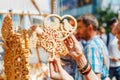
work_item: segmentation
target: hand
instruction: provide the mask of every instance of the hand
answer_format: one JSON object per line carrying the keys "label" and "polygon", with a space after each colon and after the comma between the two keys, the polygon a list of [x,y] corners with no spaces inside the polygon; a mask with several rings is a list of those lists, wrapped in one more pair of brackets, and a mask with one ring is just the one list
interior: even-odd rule
{"label": "hand", "polygon": [[75,58],[80,54],[82,54],[82,49],[78,41],[75,37],[76,36],[72,35],[70,37],[65,40],[65,43],[69,51],[69,55],[70,55],[74,58]]}
{"label": "hand", "polygon": [[62,67],[61,62],[60,64],[60,59],[56,57],[54,57],[52,61],[49,61],[50,77],[55,80],[73,80],[73,79]]}
{"label": "hand", "polygon": [[120,60],[119,59],[111,57],[110,59],[112,62],[116,62]]}

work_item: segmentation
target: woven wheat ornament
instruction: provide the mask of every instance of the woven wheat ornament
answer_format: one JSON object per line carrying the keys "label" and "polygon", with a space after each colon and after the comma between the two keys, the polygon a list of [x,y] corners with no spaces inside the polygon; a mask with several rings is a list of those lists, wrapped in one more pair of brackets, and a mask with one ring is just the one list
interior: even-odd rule
{"label": "woven wheat ornament", "polygon": [[[28,63],[27,58],[29,53],[29,49],[25,48],[25,41],[22,38],[21,34],[17,33],[12,31],[12,20],[10,16],[8,15],[6,16],[5,16],[3,21],[2,28],[2,35],[4,39],[4,64],[5,72],[7,80],[29,80],[29,76]],[[29,42],[26,42],[26,44],[27,43]],[[27,36],[26,39],[27,40]]]}
{"label": "woven wheat ornament", "polygon": [[[73,19],[75,18],[69,15],[66,15],[62,17],[59,17],[61,16],[54,14],[50,14],[52,15],[47,16],[44,21],[44,27],[41,37],[41,45],[46,51],[50,53],[52,57],[55,55],[61,56],[59,55],[65,56],[68,52],[68,50],[65,44],[64,45],[64,40],[71,34],[75,31],[77,27],[77,23],[75,19]],[[72,19],[74,21],[75,25],[76,26],[73,26],[69,23],[67,18]]]}

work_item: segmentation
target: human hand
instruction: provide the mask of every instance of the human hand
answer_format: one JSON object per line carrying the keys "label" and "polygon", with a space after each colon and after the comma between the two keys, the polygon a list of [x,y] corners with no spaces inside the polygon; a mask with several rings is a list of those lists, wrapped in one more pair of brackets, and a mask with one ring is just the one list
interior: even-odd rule
{"label": "human hand", "polygon": [[69,51],[69,55],[70,55],[75,59],[78,55],[82,54],[82,49],[78,41],[75,37],[76,36],[72,35],[66,39],[65,42],[66,45]]}
{"label": "human hand", "polygon": [[62,67],[61,62],[60,64],[60,59],[54,56],[52,60],[49,60],[49,65],[50,73],[50,77],[55,80],[73,80],[72,76],[69,75]]}
{"label": "human hand", "polygon": [[110,60],[113,62],[118,62],[119,60],[119,59],[111,57]]}

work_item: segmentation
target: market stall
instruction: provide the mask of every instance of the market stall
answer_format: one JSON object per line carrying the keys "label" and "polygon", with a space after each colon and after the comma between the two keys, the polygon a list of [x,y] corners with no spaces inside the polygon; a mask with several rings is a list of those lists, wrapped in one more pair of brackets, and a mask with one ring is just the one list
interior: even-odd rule
{"label": "market stall", "polygon": [[[54,12],[54,0],[51,1],[51,13],[42,13],[41,10],[37,4],[35,0],[26,0],[29,5],[24,5],[22,10],[20,11],[22,12],[17,11],[16,10],[19,10],[21,9],[21,5],[25,4],[24,1],[25,0],[18,0],[18,3],[13,0],[11,0],[12,5],[9,4],[10,0],[6,0],[7,3],[5,3],[1,1],[0,3],[9,5],[10,7],[8,8],[10,9],[6,10],[5,11],[1,9],[6,9],[1,7],[0,8],[0,14],[5,15],[3,18],[1,31],[2,37],[3,42],[4,40],[4,57],[3,70],[4,70],[1,76],[5,80],[9,80],[7,79],[14,80],[45,80],[49,78],[49,71],[47,61],[48,57],[50,56],[51,58],[56,55],[60,58],[60,56],[65,56],[68,52],[67,48],[64,43],[63,41],[71,34],[76,30],[77,24],[76,20],[72,16],[68,15],[61,17],[59,15],[53,14]],[[28,16],[29,24],[29,28],[26,29],[21,27],[23,22],[23,17],[27,15]],[[31,16],[34,16],[43,17],[42,22],[43,23],[35,24],[32,20]],[[14,24],[12,17],[14,15],[20,15],[18,23],[17,28],[13,28],[13,22]],[[74,26],[72,26],[69,22],[69,20],[73,20],[74,22]],[[15,7],[11,7],[13,6],[14,3],[17,7],[15,11],[15,8]],[[27,6],[34,6],[32,7],[30,12],[30,8]],[[19,5],[20,5],[19,8],[18,5]],[[9,7],[8,6],[4,6],[7,7]]]}

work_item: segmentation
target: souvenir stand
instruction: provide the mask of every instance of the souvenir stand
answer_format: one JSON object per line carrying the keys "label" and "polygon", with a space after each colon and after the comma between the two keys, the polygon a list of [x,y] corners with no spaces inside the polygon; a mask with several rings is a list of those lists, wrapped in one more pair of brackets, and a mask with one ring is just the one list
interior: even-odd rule
{"label": "souvenir stand", "polygon": [[[59,59],[61,55],[62,56],[65,56],[68,52],[66,45],[64,44],[64,40],[69,37],[69,35],[73,33],[76,29],[77,27],[77,23],[73,16],[68,15],[62,16],[62,17],[58,15],[54,14],[54,8],[55,4],[54,0],[51,0],[51,14],[41,14],[41,12],[35,1],[36,0],[29,0],[34,6],[38,12],[38,14],[30,13],[29,10],[26,14],[24,11],[21,13],[9,12],[0,12],[0,14],[4,14],[6,15],[3,20],[2,25],[1,32],[4,43],[2,44],[4,47],[4,74],[1,76],[0,74],[0,80],[2,79],[3,80],[45,80],[49,78],[49,71],[47,63],[41,60],[41,58],[44,58],[46,62],[48,57],[50,55],[51,58],[56,55]],[[26,30],[21,28],[22,21],[24,16],[28,15],[31,26],[30,28]],[[42,16],[44,17],[43,24],[35,25],[32,23],[31,16]],[[18,25],[18,29],[13,29],[13,22],[11,16],[12,15],[19,15],[20,17],[19,23]],[[69,22],[69,20],[73,20],[73,21],[75,25],[73,27]],[[49,55],[47,54],[48,52],[49,54]],[[35,59],[35,64],[34,62]]]}
{"label": "souvenir stand", "polygon": [[[32,68],[35,68],[30,66],[35,64],[30,64],[29,59],[30,56],[32,56],[32,54],[37,54],[37,57],[39,61],[37,61],[38,63],[38,65],[35,65],[35,67],[39,67],[36,69],[40,69],[41,66],[39,64],[42,64],[38,62],[40,62],[40,54],[38,50],[38,47],[34,44],[36,46],[31,46],[31,48],[35,47],[37,51],[32,53],[30,53],[30,45],[29,43],[32,39],[31,35],[30,37],[28,33],[29,30],[25,30],[20,27],[23,25],[21,25],[23,21],[23,17],[25,16],[29,16],[29,19],[32,26],[32,23],[31,16],[42,16],[44,17],[48,15],[49,14],[41,14],[40,10],[37,5],[35,1],[36,0],[28,0],[32,2],[31,3],[35,8],[38,12],[37,14],[35,13],[30,13],[29,11],[26,13],[23,11],[19,13],[20,12],[7,12],[1,11],[0,13],[1,15],[5,15],[4,20],[2,22],[1,35],[2,33],[2,40],[4,40],[4,45],[2,42],[1,45],[4,46],[4,64],[2,63],[0,63],[4,65],[4,66],[0,71],[1,71],[0,80],[9,80],[7,79],[12,80],[30,80],[28,79],[34,80],[36,79],[36,77],[33,79],[31,79]],[[20,19],[18,25],[18,30],[13,29],[13,22],[11,16],[14,15],[19,15],[20,17]],[[41,76],[37,76],[39,74],[39,73],[37,75],[36,73],[37,79],[38,78],[42,76],[41,74]],[[42,70],[39,70],[40,74],[41,72],[42,74]],[[35,40],[32,42],[38,43]],[[13,1],[15,0],[11,0],[11,2]],[[34,34],[33,37],[34,39],[36,36],[34,38]],[[4,69],[4,71],[2,70],[3,69]],[[7,4],[6,2],[5,4]]]}

